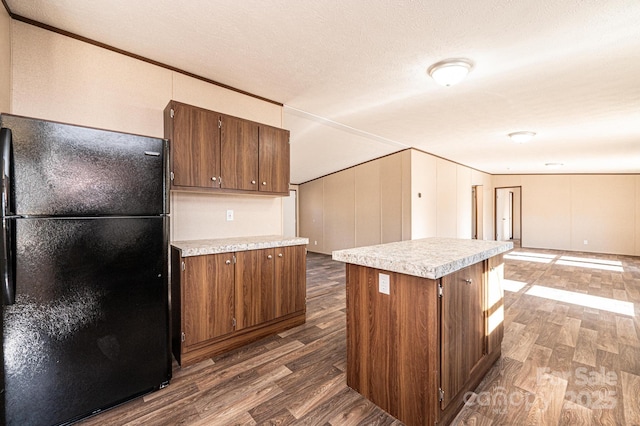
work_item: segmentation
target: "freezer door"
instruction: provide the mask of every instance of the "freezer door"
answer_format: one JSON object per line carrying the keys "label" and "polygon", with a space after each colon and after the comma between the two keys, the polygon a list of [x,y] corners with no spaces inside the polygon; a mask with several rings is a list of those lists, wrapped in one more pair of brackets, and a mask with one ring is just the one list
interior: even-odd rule
{"label": "freezer door", "polygon": [[158,388],[169,380],[171,374],[168,325],[169,318],[165,234],[167,217],[145,218],[43,219],[16,219],[16,295],[14,304],[4,307],[3,336],[6,418],[6,425],[52,425],[80,418]]}
{"label": "freezer door", "polygon": [[4,214],[31,215],[80,216],[103,215],[153,215],[166,213],[166,192],[165,141],[161,139],[120,133],[3,114],[0,118],[1,127],[10,129],[12,134],[13,172],[12,190],[14,211]]}

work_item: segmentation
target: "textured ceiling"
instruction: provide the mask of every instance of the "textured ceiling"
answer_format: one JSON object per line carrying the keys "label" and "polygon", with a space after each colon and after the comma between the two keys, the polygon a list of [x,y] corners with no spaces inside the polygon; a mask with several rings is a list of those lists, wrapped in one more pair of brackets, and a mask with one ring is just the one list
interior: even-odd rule
{"label": "textured ceiling", "polygon": [[[347,1],[323,0],[135,0],[6,0],[11,12],[285,104],[284,125],[291,130],[292,182],[299,183],[409,146],[491,173],[640,173],[640,0],[448,0],[444,1],[358,0]],[[450,89],[439,86],[424,73],[430,64],[449,57],[466,57],[476,63],[468,79]],[[514,145],[505,135],[518,130],[531,130],[538,134],[529,144]],[[561,170],[549,170],[544,163],[563,163]]]}

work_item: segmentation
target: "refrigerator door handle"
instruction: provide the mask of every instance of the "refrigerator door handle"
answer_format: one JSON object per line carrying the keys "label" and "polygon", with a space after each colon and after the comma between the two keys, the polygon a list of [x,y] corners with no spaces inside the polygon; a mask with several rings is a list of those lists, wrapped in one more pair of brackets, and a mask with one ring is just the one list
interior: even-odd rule
{"label": "refrigerator door handle", "polygon": [[12,214],[13,210],[12,190],[13,160],[12,139],[12,133],[10,129],[6,128],[0,128],[0,153],[2,157],[0,165],[0,177],[2,186],[1,207],[0,216],[4,217]]}
{"label": "refrigerator door handle", "polygon": [[0,237],[0,271],[1,287],[4,304],[9,305],[15,303],[15,294],[16,286],[14,273],[15,269],[14,242],[14,226],[15,220],[6,217],[12,215],[13,210],[12,189],[13,162],[12,137],[12,133],[10,129],[6,128],[0,128],[0,155],[2,156],[0,164],[0,175],[2,191],[1,198],[0,215],[2,222],[2,229]]}
{"label": "refrigerator door handle", "polygon": [[16,291],[15,272],[15,265],[13,229],[13,224],[15,223],[15,219],[10,219],[2,218],[2,233],[0,236],[0,263],[2,294],[3,300],[5,305],[11,305],[15,303]]}

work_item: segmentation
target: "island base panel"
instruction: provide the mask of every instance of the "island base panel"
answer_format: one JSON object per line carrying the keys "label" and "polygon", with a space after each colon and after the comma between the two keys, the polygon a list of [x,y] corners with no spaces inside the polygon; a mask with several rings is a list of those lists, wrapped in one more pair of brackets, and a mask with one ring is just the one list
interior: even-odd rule
{"label": "island base panel", "polygon": [[[437,366],[439,362],[438,345],[438,298],[437,281],[350,264],[346,264],[347,307],[347,385],[355,390],[395,417],[408,424],[435,424],[438,413],[432,408],[438,406],[438,386],[439,380]],[[379,289],[379,274],[389,275],[389,294],[381,293]]]}

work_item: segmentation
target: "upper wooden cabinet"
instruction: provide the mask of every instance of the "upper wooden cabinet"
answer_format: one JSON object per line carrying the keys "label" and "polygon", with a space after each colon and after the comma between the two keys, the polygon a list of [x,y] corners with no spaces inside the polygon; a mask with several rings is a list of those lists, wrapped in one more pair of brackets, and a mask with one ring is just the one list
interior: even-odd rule
{"label": "upper wooden cabinet", "polygon": [[290,171],[289,131],[170,100],[164,112],[165,126],[165,138],[170,139],[171,167],[172,178],[171,189],[178,190],[200,190],[204,189],[209,191],[255,193],[275,195],[288,195]]}
{"label": "upper wooden cabinet", "polygon": [[258,124],[237,118],[223,115],[220,120],[221,132],[221,188],[254,191],[258,190],[259,168],[259,159],[258,155],[259,139]]}
{"label": "upper wooden cabinet", "polygon": [[214,112],[172,101],[165,110],[165,138],[172,140],[170,150],[171,158],[172,186],[184,187],[217,188],[220,174],[220,146],[219,115]]}
{"label": "upper wooden cabinet", "polygon": [[259,131],[259,169],[260,183],[259,190],[263,192],[271,192],[288,194],[290,173],[289,162],[289,131],[264,125],[261,125]]}

